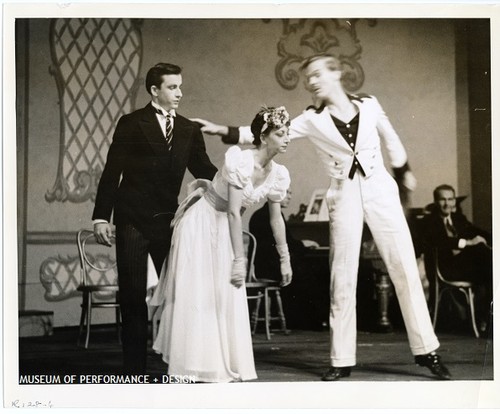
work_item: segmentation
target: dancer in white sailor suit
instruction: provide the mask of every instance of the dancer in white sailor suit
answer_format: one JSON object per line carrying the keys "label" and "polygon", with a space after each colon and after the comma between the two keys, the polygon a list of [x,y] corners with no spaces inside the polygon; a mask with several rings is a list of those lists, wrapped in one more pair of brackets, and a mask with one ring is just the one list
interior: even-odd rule
{"label": "dancer in white sailor suit", "polygon": [[[355,96],[346,94],[341,84],[342,73],[340,61],[333,56],[321,54],[306,59],[301,68],[307,88],[312,94],[315,102],[321,102],[319,108],[311,107],[292,120],[289,132],[291,140],[299,138],[309,138],[325,166],[330,179],[330,184],[327,194],[330,224],[331,307],[330,312],[331,366],[321,378],[326,381],[334,381],[351,374],[351,367],[356,366],[356,286],[363,225],[364,220],[370,229],[394,285],[407,331],[411,351],[417,365],[428,367],[438,379],[450,379],[450,374],[435,351],[440,346],[432,326],[419,274],[411,237],[399,196],[397,183],[384,166],[381,145],[385,146],[390,163],[396,177],[409,190],[415,189],[416,181],[409,168],[405,149],[378,101],[375,97],[366,95]],[[202,131],[210,134],[221,135],[225,143],[247,143],[250,139],[248,127],[237,128],[218,125],[198,119],[203,125]]]}

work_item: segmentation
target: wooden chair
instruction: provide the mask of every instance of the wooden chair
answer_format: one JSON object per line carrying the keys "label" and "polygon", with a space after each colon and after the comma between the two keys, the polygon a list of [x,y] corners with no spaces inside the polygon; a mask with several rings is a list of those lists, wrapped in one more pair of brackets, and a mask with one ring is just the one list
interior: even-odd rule
{"label": "wooden chair", "polygon": [[[245,230],[243,231],[244,243],[247,249],[248,265],[248,271],[246,283],[247,297],[250,300],[254,299],[256,302],[252,315],[251,321],[252,325],[252,333],[255,334],[257,327],[259,321],[264,321],[265,326],[266,338],[271,341],[271,325],[272,321],[279,320],[281,324],[281,331],[287,333],[285,316],[283,310],[280,292],[280,288],[279,283],[273,280],[256,278],[255,273],[254,262],[257,243],[254,235]],[[273,296],[275,298],[278,315],[274,316],[271,313],[271,300]],[[260,306],[264,297],[264,316],[260,317]]]}
{"label": "wooden chair", "polygon": [[[79,346],[84,327],[86,331],[84,347],[88,348],[90,335],[90,331],[92,320],[92,310],[95,308],[114,308],[116,316],[116,326],[118,338],[120,342],[120,312],[118,298],[119,292],[117,279],[116,260],[114,256],[114,250],[96,243],[93,231],[84,229],[77,232],[77,241],[80,263],[80,283],[77,290],[82,292],[81,314],[78,339],[77,343]],[[112,242],[115,243],[115,237],[113,233]],[[93,248],[89,250],[89,244],[92,244]]]}
{"label": "wooden chair", "polygon": [[431,258],[432,270],[434,274],[435,291],[434,292],[434,303],[433,326],[436,327],[439,307],[441,301],[442,295],[446,292],[460,291],[465,297],[470,310],[470,316],[473,330],[476,338],[479,338],[479,332],[477,327],[475,315],[474,292],[474,284],[469,281],[457,281],[447,280],[443,275],[439,267],[438,256],[438,250],[434,249],[431,254]]}

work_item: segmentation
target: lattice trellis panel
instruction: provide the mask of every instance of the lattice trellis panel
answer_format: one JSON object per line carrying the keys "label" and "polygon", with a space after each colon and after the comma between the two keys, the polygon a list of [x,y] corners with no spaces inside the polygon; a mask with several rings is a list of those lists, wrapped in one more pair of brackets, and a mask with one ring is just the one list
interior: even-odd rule
{"label": "lattice trellis panel", "polygon": [[[40,279],[45,291],[44,297],[48,301],[60,301],[72,297],[82,295],[77,289],[80,283],[80,263],[78,257],[70,257],[64,258],[59,256],[46,259],[40,266]],[[89,260],[99,269],[108,269],[105,271],[99,271],[88,267],[88,276],[92,284],[117,284],[117,268],[112,266],[115,262],[114,258],[108,255],[102,254],[97,254],[93,256],[89,254]],[[104,300],[114,295],[114,292],[102,292],[95,295],[98,299]]]}
{"label": "lattice trellis panel", "polygon": [[82,202],[95,199],[97,185],[101,175],[114,128],[120,116],[133,110],[138,86],[140,82],[139,76],[142,58],[142,41],[139,21],[134,19],[72,19],[54,19],[51,24],[50,39],[52,62],[50,72],[55,77],[58,89],[60,110],[60,153],[56,181],[52,189],[47,192],[45,197],[48,202],[59,201]]}

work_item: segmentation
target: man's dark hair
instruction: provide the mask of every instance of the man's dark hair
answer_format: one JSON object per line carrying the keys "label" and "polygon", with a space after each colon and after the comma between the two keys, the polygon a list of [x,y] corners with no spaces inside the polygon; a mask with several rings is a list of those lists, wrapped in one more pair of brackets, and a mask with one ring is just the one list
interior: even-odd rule
{"label": "man's dark hair", "polygon": [[455,190],[451,185],[445,184],[441,184],[443,185],[440,185],[434,189],[433,194],[434,201],[436,201],[440,191],[452,191],[455,195]]}
{"label": "man's dark hair", "polygon": [[176,75],[181,74],[182,69],[178,66],[173,64],[165,63],[158,63],[149,70],[146,76],[146,80],[145,84],[148,93],[151,94],[151,87],[153,86],[160,87],[163,80],[162,77],[165,75]]}

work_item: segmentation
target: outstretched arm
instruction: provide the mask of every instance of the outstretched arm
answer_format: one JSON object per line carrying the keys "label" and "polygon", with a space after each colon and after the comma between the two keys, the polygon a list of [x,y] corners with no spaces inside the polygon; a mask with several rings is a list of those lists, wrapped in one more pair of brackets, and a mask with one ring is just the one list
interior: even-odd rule
{"label": "outstretched arm", "polygon": [[[199,118],[191,118],[191,121],[198,123],[202,132],[208,135],[217,135],[221,137],[223,142],[227,144],[252,144],[254,140],[254,137],[249,126],[240,126],[238,127],[221,125],[213,123],[207,120]],[[289,136],[290,140],[308,137],[310,133],[310,128],[309,123],[304,116],[298,116],[291,121],[289,132]]]}
{"label": "outstretched arm", "polygon": [[286,286],[291,283],[292,275],[292,271],[286,236],[286,230],[285,225],[281,211],[281,207],[279,202],[275,202],[269,201],[270,223],[271,227],[276,243],[276,248],[280,257],[280,267],[282,278],[281,286]]}
{"label": "outstretched arm", "polygon": [[207,134],[210,135],[216,135],[223,136],[228,135],[229,131],[229,126],[220,125],[210,122],[210,121],[199,118],[191,118],[190,120],[200,125],[200,128],[202,132]]}
{"label": "outstretched arm", "polygon": [[202,132],[208,135],[217,135],[221,137],[223,142],[227,144],[251,144],[253,141],[253,136],[249,126],[242,126],[238,127],[221,125],[213,123],[204,119],[198,118],[192,118],[191,121],[198,123]]}

